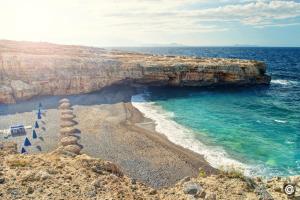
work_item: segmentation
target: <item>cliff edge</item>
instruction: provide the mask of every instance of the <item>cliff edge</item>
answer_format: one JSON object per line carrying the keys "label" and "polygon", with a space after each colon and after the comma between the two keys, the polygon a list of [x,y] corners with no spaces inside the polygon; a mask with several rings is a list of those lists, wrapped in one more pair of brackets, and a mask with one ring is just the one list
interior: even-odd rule
{"label": "cliff edge", "polygon": [[210,58],[199,58],[180,56],[160,56],[147,54],[133,53],[91,47],[68,45],[61,45],[46,43],[20,42],[4,40],[0,41],[0,103],[14,103],[19,100],[24,100],[29,99],[35,96],[48,95],[66,95],[92,92],[115,83],[126,81],[142,84],[153,85],[194,86],[237,85],[269,84],[270,80],[269,76],[265,74],[266,70],[266,65],[261,62],[249,60]]}

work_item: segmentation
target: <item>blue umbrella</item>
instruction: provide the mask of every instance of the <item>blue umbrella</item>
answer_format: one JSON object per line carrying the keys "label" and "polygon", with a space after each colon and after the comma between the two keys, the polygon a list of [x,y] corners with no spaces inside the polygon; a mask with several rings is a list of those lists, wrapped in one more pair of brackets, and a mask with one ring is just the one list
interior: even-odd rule
{"label": "blue umbrella", "polygon": [[32,138],[35,139],[37,138],[37,135],[35,130],[33,130]]}
{"label": "blue umbrella", "polygon": [[24,146],[31,146],[31,143],[27,137],[26,137],[24,142]]}
{"label": "blue umbrella", "polygon": [[38,119],[41,119],[42,117],[40,113],[38,113]]}
{"label": "blue umbrella", "polygon": [[27,153],[26,149],[23,147],[22,146],[21,152],[22,154]]}
{"label": "blue umbrella", "polygon": [[37,121],[35,123],[35,128],[39,128],[39,125]]}

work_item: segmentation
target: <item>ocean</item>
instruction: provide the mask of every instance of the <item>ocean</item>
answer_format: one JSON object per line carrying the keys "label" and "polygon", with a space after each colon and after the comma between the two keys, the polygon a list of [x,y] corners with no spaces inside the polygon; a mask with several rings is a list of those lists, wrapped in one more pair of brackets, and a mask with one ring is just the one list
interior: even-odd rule
{"label": "ocean", "polygon": [[270,86],[264,86],[231,88],[175,88],[167,87],[161,88],[151,87],[132,97],[133,104],[148,117],[156,121],[157,131],[165,135],[173,142],[202,154],[211,165],[220,168],[236,167],[242,169],[247,176],[283,176],[300,174],[300,48],[223,47],[169,47],[156,48],[120,48],[118,49],[154,54],[228,58],[251,59],[263,61],[268,65],[267,73],[273,77]]}

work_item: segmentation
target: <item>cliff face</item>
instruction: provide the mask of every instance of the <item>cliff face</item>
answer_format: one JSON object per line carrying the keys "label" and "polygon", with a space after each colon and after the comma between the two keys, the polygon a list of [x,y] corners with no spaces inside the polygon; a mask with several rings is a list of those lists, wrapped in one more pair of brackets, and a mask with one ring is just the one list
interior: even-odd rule
{"label": "cliff face", "polygon": [[14,103],[18,100],[25,100],[40,95],[57,95],[86,93],[101,89],[114,83],[126,80],[133,82],[144,84],[169,85],[178,86],[204,86],[230,84],[239,85],[268,84],[271,78],[265,74],[266,68],[265,64],[260,62],[234,59],[215,59],[186,57],[156,56],[145,54],[120,52],[90,47],[59,45],[44,43],[19,42],[11,41],[0,41],[0,103]]}

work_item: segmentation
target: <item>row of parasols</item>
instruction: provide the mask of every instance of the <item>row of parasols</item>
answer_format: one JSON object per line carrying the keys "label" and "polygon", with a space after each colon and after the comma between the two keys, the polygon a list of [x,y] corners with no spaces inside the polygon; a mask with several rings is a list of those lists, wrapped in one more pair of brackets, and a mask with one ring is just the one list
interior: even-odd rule
{"label": "row of parasols", "polygon": [[73,112],[73,108],[72,107],[69,99],[64,98],[59,101],[60,119],[60,132],[61,138],[60,142],[64,151],[70,152],[75,154],[79,154],[82,148],[82,146],[78,144],[78,137],[76,134],[79,132],[75,127],[78,123],[74,120],[76,117]]}
{"label": "row of parasols", "polygon": [[[37,120],[35,122],[33,127],[34,127],[32,131],[32,139],[36,139],[38,138],[37,133],[37,129],[39,129],[39,125],[38,120],[41,120],[42,118],[42,113],[41,108],[42,110],[42,105],[43,104],[39,103],[37,115]],[[23,154],[27,153],[26,147],[30,146],[32,145],[30,141],[26,135],[22,148],[21,149],[21,153]]]}

